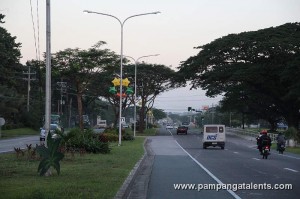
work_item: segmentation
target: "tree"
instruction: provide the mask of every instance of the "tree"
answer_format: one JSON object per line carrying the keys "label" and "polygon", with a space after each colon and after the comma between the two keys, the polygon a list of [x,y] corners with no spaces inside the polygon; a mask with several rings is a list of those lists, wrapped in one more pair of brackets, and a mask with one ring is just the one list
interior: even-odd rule
{"label": "tree", "polygon": [[[238,109],[242,102],[246,104],[254,107],[251,112],[269,119],[275,115],[277,119],[281,116],[285,118],[289,126],[299,127],[300,92],[299,88],[300,82],[300,23],[288,23],[280,26],[249,32],[245,32],[238,34],[232,34],[218,39],[208,44],[196,48],[201,50],[197,55],[189,58],[179,67],[178,81],[184,82],[188,80],[192,80],[192,88],[201,87],[206,90],[208,96],[213,96],[224,93],[226,101],[232,100],[236,101],[241,100],[236,104],[232,103],[231,107]],[[248,98],[242,100],[238,98],[244,92]],[[265,112],[265,116],[261,115]]]}
{"label": "tree", "polygon": [[[15,87],[17,83],[16,80],[16,71],[21,72],[22,72],[22,70],[19,64],[19,60],[21,56],[20,49],[21,45],[20,43],[16,43],[16,37],[11,36],[11,34],[7,32],[7,30],[0,26],[0,69],[1,73],[0,78],[1,85],[6,85],[9,87]],[[0,24],[6,23],[3,20],[5,16],[5,15],[0,14]]]}
{"label": "tree", "polygon": [[[7,30],[0,26],[0,72],[1,70],[0,79],[0,86],[1,90],[0,97],[0,110],[1,116],[5,117],[7,123],[12,123],[17,122],[15,116],[20,114],[22,110],[22,106],[25,101],[22,95],[24,90],[23,83],[24,82],[20,83],[20,80],[23,69],[23,65],[19,64],[19,60],[21,56],[20,50],[21,44],[16,42],[16,37],[11,36],[11,34],[7,32]],[[6,23],[3,20],[5,15],[0,14],[0,24]]]}
{"label": "tree", "polygon": [[154,118],[157,120],[159,120],[167,117],[167,115],[163,110],[154,108],[153,111]]}
{"label": "tree", "polygon": [[[107,49],[99,49],[106,43],[101,41],[95,45],[91,48],[87,50],[81,50],[78,48],[72,49],[68,49],[58,52],[53,55],[53,74],[69,80],[76,91],[78,107],[78,112],[80,123],[80,128],[83,129],[83,121],[82,117],[83,113],[82,106],[83,108],[82,101],[83,96],[86,92],[88,87],[91,83],[94,78],[98,77],[97,74],[103,72],[106,67],[113,66],[116,64],[117,56],[115,53]],[[100,87],[103,85],[99,85]]]}
{"label": "tree", "polygon": [[[172,88],[170,82],[171,79],[175,73],[173,70],[163,65],[148,64],[144,63],[141,63],[138,65],[137,86],[137,104],[141,107],[137,107],[137,113],[140,119],[139,127],[139,131],[143,133],[144,127],[145,129],[144,120],[146,114],[153,106],[154,101],[157,95],[163,92]],[[119,68],[118,64],[113,67],[107,67],[103,73],[98,73],[97,77],[92,85],[102,85],[101,89],[94,86],[94,88],[90,88],[97,96],[101,96],[107,99],[112,106],[115,116],[115,125],[118,121],[119,113],[119,97],[109,92],[109,88],[113,86],[112,81],[115,77],[119,78],[118,76]],[[128,78],[130,82],[129,86],[134,90],[135,69],[135,65],[125,64],[129,61],[124,58],[123,73],[123,79]],[[123,97],[122,107],[122,111],[134,104],[134,94],[128,94]],[[123,87],[123,92],[125,92],[127,88]],[[116,87],[117,91],[120,88]]]}
{"label": "tree", "polygon": [[[139,127],[138,131],[143,132],[145,125],[144,120],[147,112],[152,109],[154,102],[156,98],[159,94],[168,90],[172,89],[171,80],[175,73],[172,69],[163,65],[149,64],[143,62],[139,64],[137,69],[138,73],[136,85],[137,85],[137,97],[139,102],[140,108],[138,115],[139,115]],[[128,65],[124,67],[125,74],[133,80],[134,80],[134,75],[135,65]]]}

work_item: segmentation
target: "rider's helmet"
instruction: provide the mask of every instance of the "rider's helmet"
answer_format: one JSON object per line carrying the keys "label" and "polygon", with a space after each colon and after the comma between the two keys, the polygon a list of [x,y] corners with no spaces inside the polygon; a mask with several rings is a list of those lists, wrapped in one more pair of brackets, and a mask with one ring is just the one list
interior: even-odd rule
{"label": "rider's helmet", "polygon": [[267,134],[267,130],[263,129],[265,130],[261,130],[260,134]]}

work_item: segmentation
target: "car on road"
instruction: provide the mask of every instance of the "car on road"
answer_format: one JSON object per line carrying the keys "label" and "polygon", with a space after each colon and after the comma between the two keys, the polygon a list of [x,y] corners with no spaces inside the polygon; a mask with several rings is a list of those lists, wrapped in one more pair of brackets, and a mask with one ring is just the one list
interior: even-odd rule
{"label": "car on road", "polygon": [[179,126],[177,129],[177,135],[180,134],[186,134],[187,136],[188,128],[189,127],[183,126]]}
{"label": "car on road", "polygon": [[166,127],[166,129],[173,129],[175,127],[171,124],[167,124]]}
{"label": "car on road", "polygon": [[226,138],[225,133],[225,125],[217,124],[212,124],[208,125],[204,125],[203,140],[203,149],[205,149],[210,146],[216,147],[217,146],[221,147],[221,149],[224,149],[225,145]]}
{"label": "car on road", "polygon": [[100,128],[97,126],[96,126],[92,129],[94,133],[99,134],[103,133],[105,130],[105,128]]}
{"label": "car on road", "polygon": [[189,126],[189,122],[182,122],[182,126],[184,126],[188,128]]}
{"label": "car on road", "polygon": [[[62,132],[64,131],[62,127],[58,124],[50,124],[50,132],[52,136],[52,138],[56,138],[57,136],[58,135],[54,132],[58,131]],[[44,125],[44,127],[40,129],[40,141],[45,141],[46,132],[45,127]]]}

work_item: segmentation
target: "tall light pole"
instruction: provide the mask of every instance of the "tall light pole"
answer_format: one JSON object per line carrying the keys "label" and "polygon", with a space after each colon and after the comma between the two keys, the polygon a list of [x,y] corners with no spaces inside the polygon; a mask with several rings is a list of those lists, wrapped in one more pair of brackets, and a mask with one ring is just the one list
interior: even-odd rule
{"label": "tall light pole", "polygon": [[45,144],[47,147],[47,136],[49,132],[50,134],[50,127],[51,117],[50,119],[51,111],[51,37],[50,10],[50,0],[47,0],[46,3],[46,90],[45,88],[46,92],[45,111],[45,130],[46,134],[45,139]]}
{"label": "tall light pole", "polygon": [[122,79],[123,73],[122,75],[123,61],[123,28],[126,21],[131,18],[146,15],[154,14],[158,14],[161,12],[154,12],[138,14],[127,17],[123,22],[120,19],[113,15],[104,13],[96,12],[87,10],[83,10],[85,11],[83,12],[96,14],[103,15],[115,18],[120,24],[121,26],[121,52],[120,69],[120,93],[119,118],[119,146],[121,145],[122,129],[121,119],[122,115]]}
{"label": "tall light pole", "polygon": [[137,89],[136,90],[137,86],[137,83],[136,85],[137,79],[137,65],[139,60],[146,57],[157,56],[160,54],[153,54],[155,55],[150,55],[142,56],[136,59],[132,58],[134,57],[128,56],[124,56],[132,59],[133,59],[135,63],[135,78],[134,83],[135,81],[134,86],[135,90],[134,91],[134,138],[136,135],[136,99],[137,95],[136,97]]}

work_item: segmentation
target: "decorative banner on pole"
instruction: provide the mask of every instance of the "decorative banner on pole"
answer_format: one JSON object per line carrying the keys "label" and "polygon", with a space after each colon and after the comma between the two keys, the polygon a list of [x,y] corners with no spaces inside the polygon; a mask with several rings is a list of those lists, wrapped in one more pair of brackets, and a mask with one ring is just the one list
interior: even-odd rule
{"label": "decorative banner on pole", "polygon": [[122,94],[122,97],[126,97],[127,95],[132,94],[134,93],[133,89],[130,87],[128,87],[130,83],[131,82],[127,79],[129,78],[122,79],[122,85],[125,87],[127,87],[127,89],[124,93],[120,94],[116,88],[116,86],[120,86],[120,78],[117,78],[115,77],[112,82],[114,86],[109,88],[109,92],[112,94],[116,94],[117,97],[120,97]]}
{"label": "decorative banner on pole", "polygon": [[128,78],[126,78],[122,80],[122,84],[123,86],[128,87],[129,83],[130,85],[130,80],[129,82]]}
{"label": "decorative banner on pole", "polygon": [[[111,82],[115,85],[113,86],[120,86],[120,78],[113,78],[115,79]],[[123,84],[123,83],[122,82],[122,84]]]}
{"label": "decorative banner on pole", "polygon": [[130,87],[128,87],[126,91],[126,94],[133,94],[134,92],[132,88]]}
{"label": "decorative banner on pole", "polygon": [[116,88],[114,87],[110,87],[109,92],[113,94],[116,94],[117,92]]}

